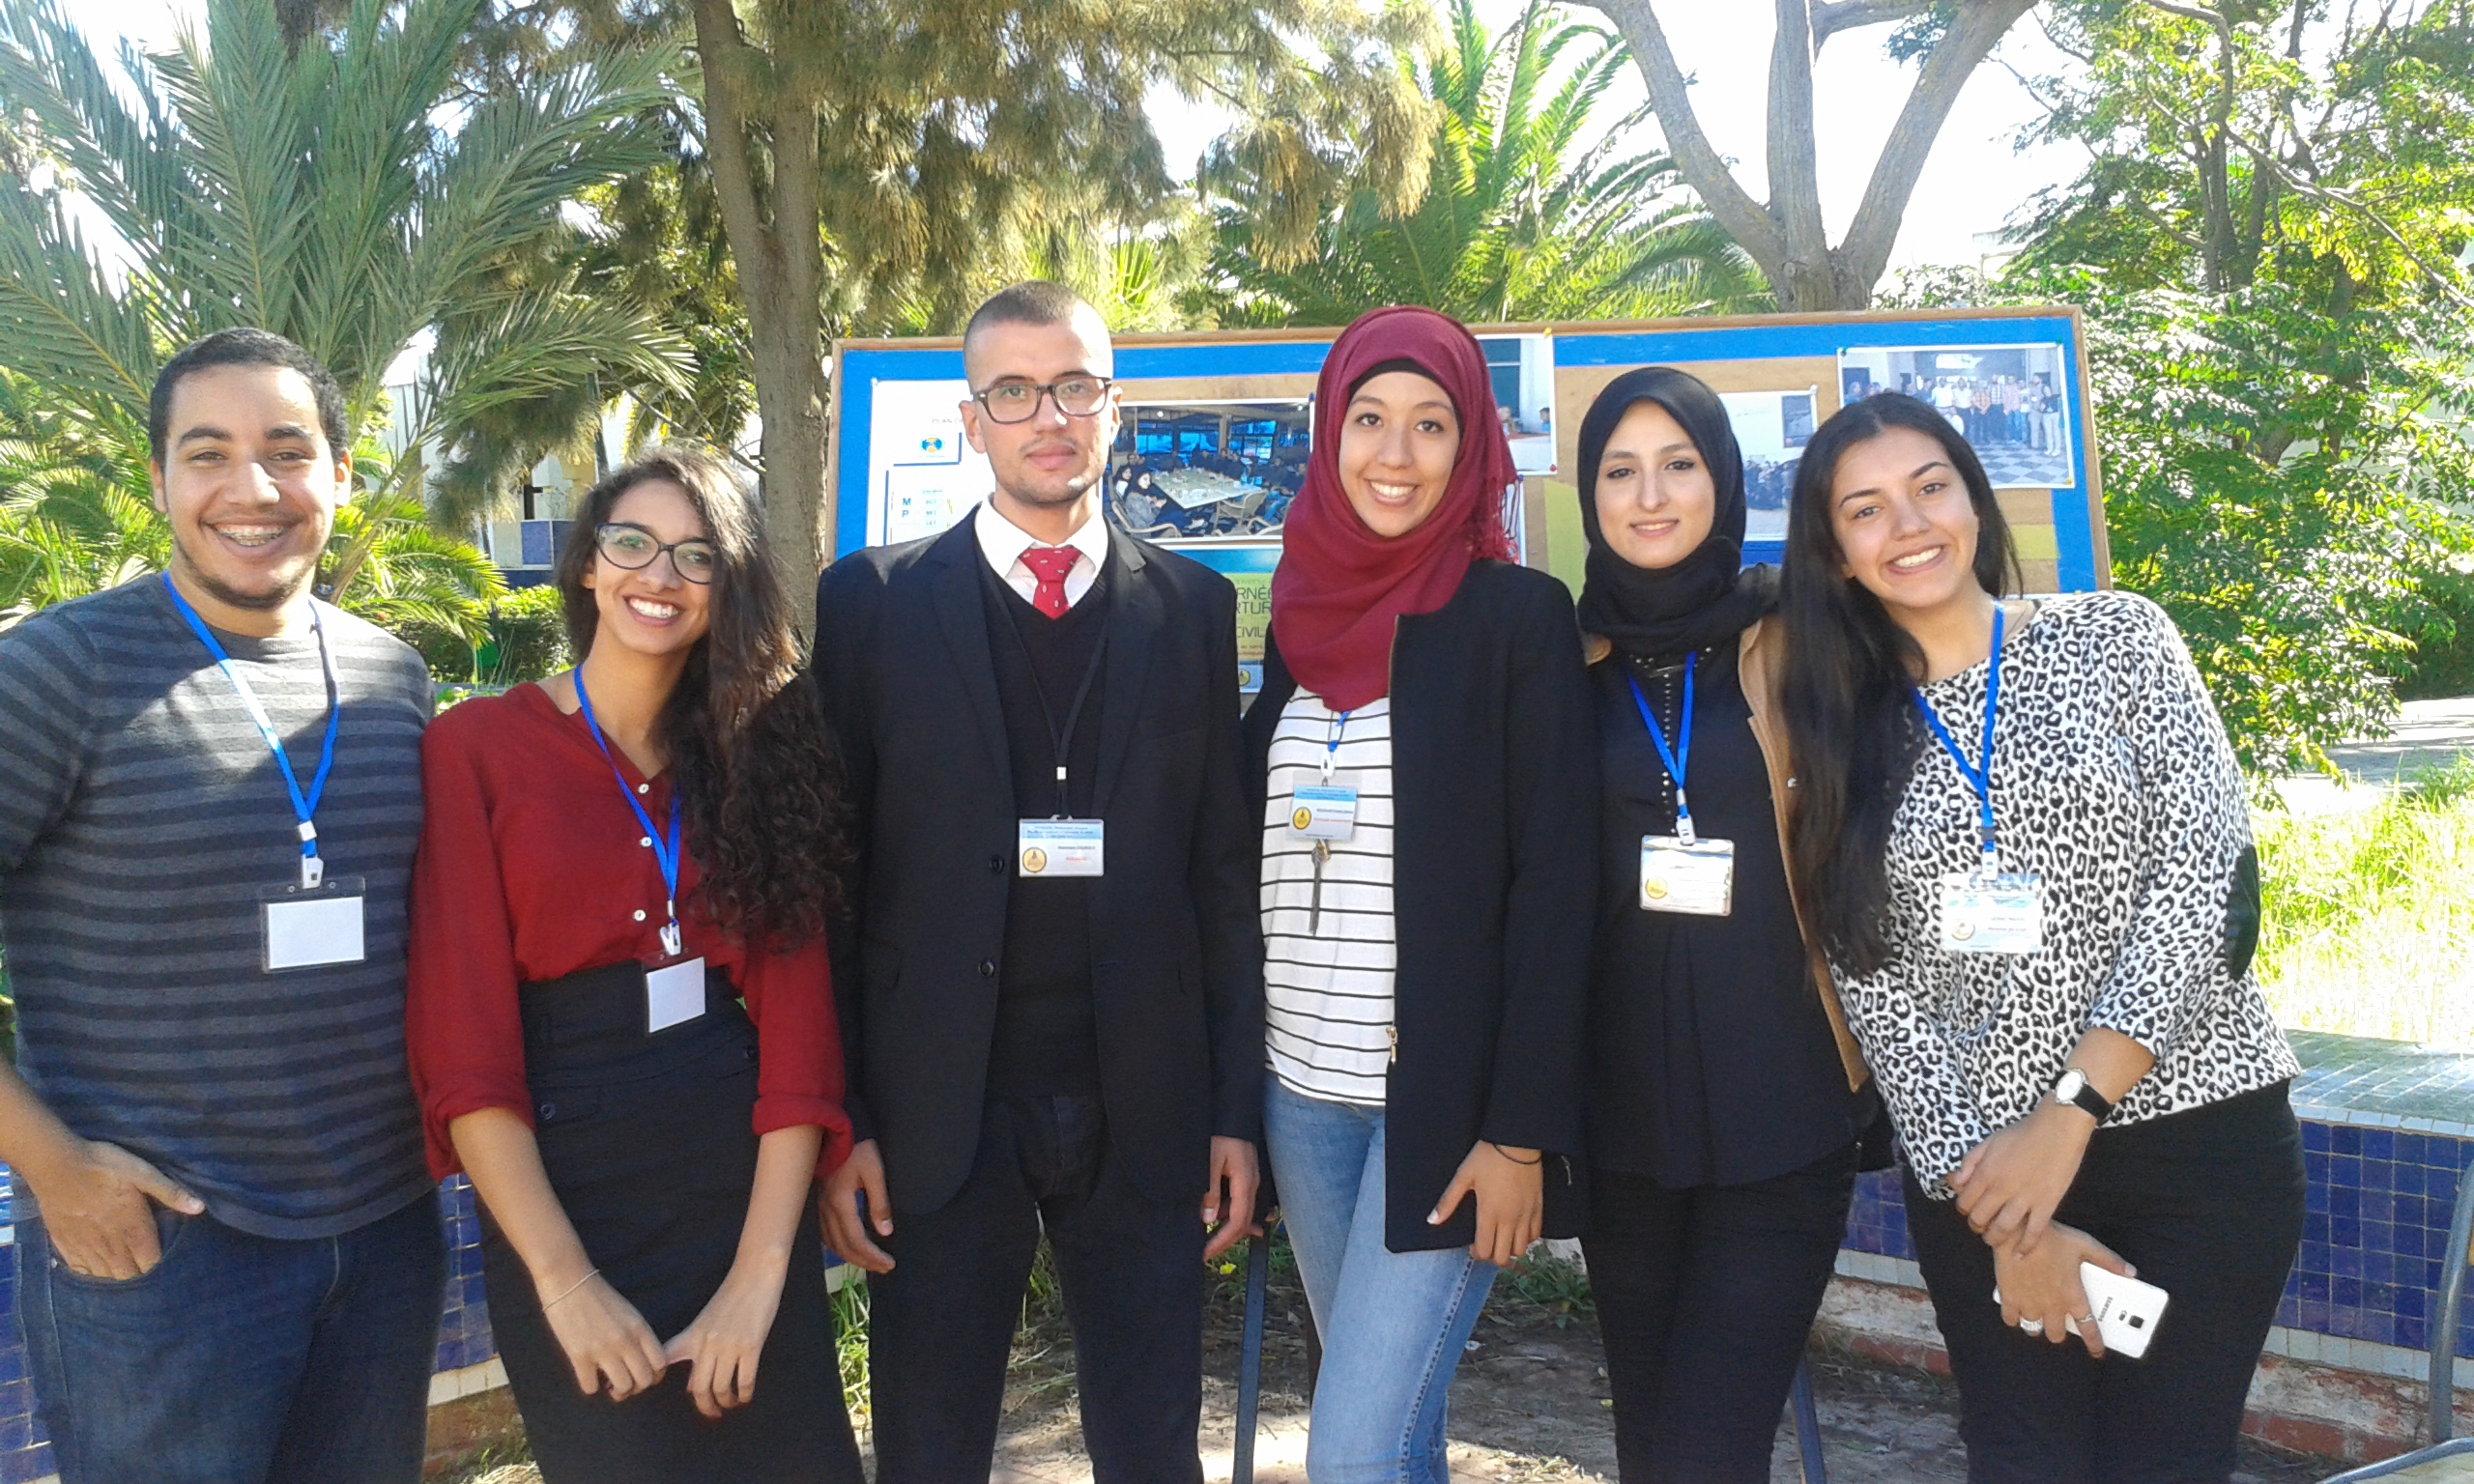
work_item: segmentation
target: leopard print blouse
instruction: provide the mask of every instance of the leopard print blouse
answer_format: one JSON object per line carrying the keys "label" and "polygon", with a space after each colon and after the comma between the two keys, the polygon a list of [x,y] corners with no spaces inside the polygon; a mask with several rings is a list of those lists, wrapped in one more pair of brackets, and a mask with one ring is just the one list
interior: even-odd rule
{"label": "leopard print blouse", "polygon": [[[2247,967],[2229,963],[2228,906],[2251,836],[2243,779],[2217,713],[2172,622],[2145,598],[2100,591],[2049,601],[2004,646],[1992,785],[2003,870],[2038,874],[2046,938],[2039,955],[1945,954],[1939,946],[1939,882],[1978,867],[1977,799],[1943,747],[1926,740],[1892,824],[1887,846],[1889,960],[1873,974],[1833,973],[1843,1005],[1892,1114],[1918,1183],[1939,1198],[1969,1149],[2032,1111],[2065,1070],[2068,1054],[2087,1028],[2114,1028],[2154,1053],[2157,1065],[2123,1099],[2111,1123],[2126,1125],[2201,1106],[2294,1076],[2300,1068]],[[1981,745],[1988,666],[1981,664],[1921,689],[1971,760]]]}

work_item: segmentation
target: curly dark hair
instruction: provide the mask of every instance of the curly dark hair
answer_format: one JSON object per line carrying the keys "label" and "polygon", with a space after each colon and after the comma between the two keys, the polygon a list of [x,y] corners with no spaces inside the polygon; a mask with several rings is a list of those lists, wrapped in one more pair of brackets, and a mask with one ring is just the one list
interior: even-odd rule
{"label": "curly dark hair", "polygon": [[673,483],[686,493],[716,551],[708,630],[691,651],[684,672],[659,718],[659,732],[681,798],[687,849],[700,866],[697,904],[716,923],[746,941],[789,945],[816,936],[842,905],[845,879],[855,859],[843,827],[842,774],[815,691],[802,677],[791,609],[762,529],[762,509],[717,459],[696,448],[672,443],[655,449],[608,474],[588,493],[555,570],[566,626],[579,665],[590,652],[599,624],[595,596],[583,581],[597,559],[595,533],[626,493],[650,481]]}

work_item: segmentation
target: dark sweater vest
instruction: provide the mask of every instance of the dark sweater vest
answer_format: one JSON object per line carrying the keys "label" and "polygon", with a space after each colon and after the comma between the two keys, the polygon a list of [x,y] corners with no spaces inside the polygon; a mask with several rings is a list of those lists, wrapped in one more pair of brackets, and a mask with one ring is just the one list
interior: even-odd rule
{"label": "dark sweater vest", "polygon": [[[999,1097],[1097,1096],[1099,1086],[1089,929],[1093,878],[1026,878],[1017,873],[1010,884],[988,1090]],[[979,565],[989,642],[1011,757],[1017,815],[1043,818],[1060,812],[1053,730],[1064,725],[1105,633],[1114,562],[1106,563],[1091,589],[1061,617],[1050,619],[1030,605],[982,560]],[[1068,744],[1066,813],[1091,817],[1106,675],[1095,675]]]}

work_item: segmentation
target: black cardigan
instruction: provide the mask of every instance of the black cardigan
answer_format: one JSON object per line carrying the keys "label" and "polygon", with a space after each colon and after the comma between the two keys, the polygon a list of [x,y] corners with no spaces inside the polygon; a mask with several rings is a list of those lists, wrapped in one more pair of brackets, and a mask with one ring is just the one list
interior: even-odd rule
{"label": "black cardigan", "polygon": [[[1548,574],[1499,562],[1478,562],[1442,610],[1398,620],[1391,661],[1391,729],[1395,797],[1395,1058],[1387,1079],[1385,1246],[1398,1252],[1468,1245],[1476,1233],[1470,1201],[1439,1227],[1425,1218],[1478,1140],[1546,1150],[1546,1236],[1575,1236],[1579,1228],[1583,1034],[1597,883],[1598,741],[1572,603],[1564,585]],[[1255,819],[1264,817],[1270,744],[1297,683],[1268,640],[1263,689],[1246,719],[1246,762]]]}

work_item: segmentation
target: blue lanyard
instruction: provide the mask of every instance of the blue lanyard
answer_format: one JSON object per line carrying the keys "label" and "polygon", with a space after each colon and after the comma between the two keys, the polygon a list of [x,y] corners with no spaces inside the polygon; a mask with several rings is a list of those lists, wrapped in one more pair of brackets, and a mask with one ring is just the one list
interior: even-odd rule
{"label": "blue lanyard", "polygon": [[1688,654],[1684,663],[1681,718],[1676,747],[1670,749],[1659,725],[1636,679],[1627,670],[1626,678],[1639,710],[1662,762],[1676,785],[1678,837],[1688,844],[1695,840],[1686,789],[1686,783],[1694,707],[1694,678],[1697,656]]}
{"label": "blue lanyard", "polygon": [[1911,681],[1911,695],[1925,723],[1979,799],[1979,834],[1985,874],[1998,873],[1995,819],[1990,785],[2004,624],[2004,612],[1997,601],[1992,631],[1992,646],[1988,664],[1987,696],[1979,763],[1971,766],[1930,702]]}
{"label": "blue lanyard", "polygon": [[1353,714],[1353,710],[1337,713],[1334,718],[1331,730],[1327,740],[1327,751],[1320,767],[1322,781],[1328,785],[1334,774],[1338,750],[1341,743],[1347,719]]}
{"label": "blue lanyard", "polygon": [[681,852],[681,799],[674,779],[666,838],[654,829],[651,818],[627,784],[596,723],[579,664],[573,673],[582,718],[609,765],[622,796],[638,819],[654,851],[667,893],[666,909],[668,921],[660,932],[665,952],[674,956],[683,952],[682,937],[675,907]]}
{"label": "blue lanyard", "polygon": [[333,764],[340,719],[340,694],[333,658],[325,639],[322,620],[314,601],[310,609],[311,621],[318,640],[328,697],[328,714],[319,761],[310,786],[304,795],[283,744],[262,703],[216,638],[164,573],[160,582],[177,612],[220,668],[273,755],[296,814],[301,844],[301,884],[303,890],[317,889],[323,881],[323,862],[318,852],[314,814]]}

